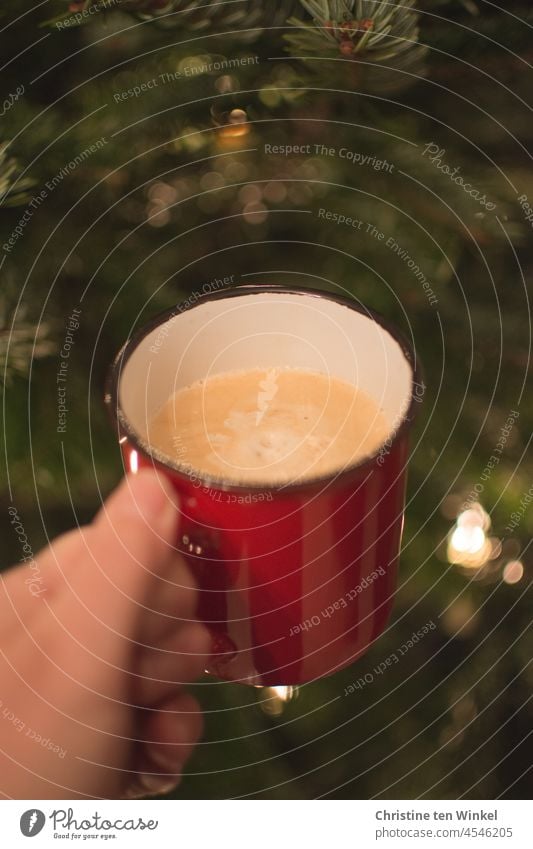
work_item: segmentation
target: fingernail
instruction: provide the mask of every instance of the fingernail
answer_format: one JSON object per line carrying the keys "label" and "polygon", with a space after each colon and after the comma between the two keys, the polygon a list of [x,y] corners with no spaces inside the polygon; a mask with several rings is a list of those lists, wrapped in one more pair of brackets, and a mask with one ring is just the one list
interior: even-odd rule
{"label": "fingernail", "polygon": [[134,784],[128,790],[126,794],[127,798],[142,798],[148,796],[165,795],[176,789],[181,780],[181,775],[165,775],[145,773],[139,773],[136,777]]}
{"label": "fingernail", "polygon": [[182,767],[182,763],[176,763],[176,759],[167,756],[154,746],[152,746],[149,751],[148,756],[148,760],[153,764],[155,768],[160,769],[168,773],[172,772],[173,776],[177,775],[181,777]]}

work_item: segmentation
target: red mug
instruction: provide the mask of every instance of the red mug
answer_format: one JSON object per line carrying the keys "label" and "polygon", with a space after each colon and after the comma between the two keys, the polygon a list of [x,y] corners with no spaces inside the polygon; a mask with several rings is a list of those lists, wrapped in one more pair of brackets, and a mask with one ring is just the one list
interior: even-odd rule
{"label": "red mug", "polygon": [[[172,482],[179,496],[181,519],[177,546],[189,563],[199,587],[198,615],[213,633],[213,656],[207,670],[222,679],[261,686],[296,685],[326,676],[356,661],[385,628],[394,598],[404,510],[409,429],[420,394],[416,358],[408,343],[380,317],[348,298],[321,291],[265,285],[246,285],[192,298],[153,319],[125,343],[112,366],[106,398],[116,426],[126,468],[134,472],[142,466],[154,467]],[[289,367],[308,368],[340,378],[357,385],[375,400],[391,424],[390,436],[375,453],[328,476],[281,486],[239,485],[211,478],[161,454],[147,443],[147,422],[178,389],[210,375],[249,368]]]}

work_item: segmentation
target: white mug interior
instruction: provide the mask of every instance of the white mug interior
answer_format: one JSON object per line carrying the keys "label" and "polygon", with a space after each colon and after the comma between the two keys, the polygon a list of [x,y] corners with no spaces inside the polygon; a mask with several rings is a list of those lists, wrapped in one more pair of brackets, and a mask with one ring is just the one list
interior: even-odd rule
{"label": "white mug interior", "polygon": [[202,301],[191,308],[179,310],[144,336],[124,363],[119,379],[118,398],[119,416],[126,420],[145,450],[151,453],[147,438],[149,424],[153,417],[174,393],[198,380],[222,373],[254,368],[303,368],[323,373],[352,383],[372,398],[390,425],[389,439],[401,424],[411,403],[414,376],[412,366],[397,339],[375,319],[342,303],[314,293],[297,293],[281,291],[248,292]]}

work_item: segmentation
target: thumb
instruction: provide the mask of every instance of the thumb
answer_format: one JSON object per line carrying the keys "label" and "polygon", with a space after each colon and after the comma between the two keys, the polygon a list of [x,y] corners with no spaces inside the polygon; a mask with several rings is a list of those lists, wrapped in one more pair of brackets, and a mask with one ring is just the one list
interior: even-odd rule
{"label": "thumb", "polygon": [[131,601],[142,603],[155,576],[163,572],[172,556],[176,556],[174,545],[179,525],[179,511],[176,494],[170,482],[161,474],[151,469],[144,469],[137,474],[127,476],[104,504],[84,535],[90,557],[83,558],[88,564],[92,592],[108,594],[114,605],[121,604],[120,597],[131,608]]}

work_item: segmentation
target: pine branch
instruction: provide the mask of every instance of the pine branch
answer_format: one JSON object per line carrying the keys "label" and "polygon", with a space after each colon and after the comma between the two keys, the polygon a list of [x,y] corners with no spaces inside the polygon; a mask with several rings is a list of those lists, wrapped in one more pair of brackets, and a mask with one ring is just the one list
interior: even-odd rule
{"label": "pine branch", "polygon": [[[312,16],[312,21],[292,18],[287,22],[295,28],[285,38],[287,51],[305,63],[309,69],[322,76],[341,78],[343,82],[361,90],[387,93],[404,88],[418,77],[424,76],[427,48],[419,42],[419,15],[413,8],[415,0],[310,0],[300,0],[302,7]],[[325,58],[338,60],[331,63],[317,61]]]}
{"label": "pine branch", "polygon": [[49,330],[48,326],[42,325],[37,328],[35,325],[23,323],[11,331],[0,329],[0,383],[9,384],[15,375],[26,376],[32,360],[48,356],[54,352],[54,346],[47,337]]}
{"label": "pine branch", "polygon": [[18,319],[13,323],[13,313],[14,307],[7,302],[11,300],[5,292],[0,296],[0,383],[9,384],[16,375],[23,376],[27,375],[32,360],[38,359],[51,355],[55,350],[55,346],[50,337],[51,329],[50,325],[44,322],[37,324],[28,320],[24,311],[19,308],[17,312]]}
{"label": "pine branch", "polygon": [[[212,28],[222,28],[245,31],[240,37],[249,39],[258,36],[264,27],[283,25],[297,6],[298,0],[279,0],[274,9],[254,0],[80,0],[80,2],[68,3],[68,11],[48,22],[56,25],[68,20],[68,27],[86,23],[100,13],[109,14],[119,11],[130,14],[142,20],[150,20],[162,28],[182,28],[188,31],[202,32]],[[60,0],[66,6],[67,0]],[[251,33],[246,30],[256,30]]]}
{"label": "pine branch", "polygon": [[13,206],[23,203],[28,198],[27,189],[34,184],[32,180],[25,178],[21,180],[17,179],[20,169],[16,159],[8,155],[8,149],[11,142],[5,142],[0,145],[0,206]]}
{"label": "pine branch", "polygon": [[[31,358],[40,358],[51,353],[55,349],[48,337],[50,327],[44,323],[38,326],[27,321],[24,314],[19,311],[19,321],[13,327],[12,314],[9,305],[13,288],[9,282],[4,285],[0,300],[0,383],[8,383],[15,374],[24,375],[28,372]],[[20,168],[16,159],[8,154],[10,142],[5,142],[0,145],[0,206],[14,206],[25,202],[28,198],[27,189],[35,182],[28,178],[18,179]]]}
{"label": "pine branch", "polygon": [[413,8],[415,0],[401,0],[394,2],[387,0],[300,0],[301,4],[313,19],[312,24],[293,18],[288,22],[301,30],[286,37],[291,50],[297,53],[309,50],[316,55],[342,56],[355,59],[366,54],[375,62],[382,62],[396,58],[413,50],[419,50],[419,17]]}

